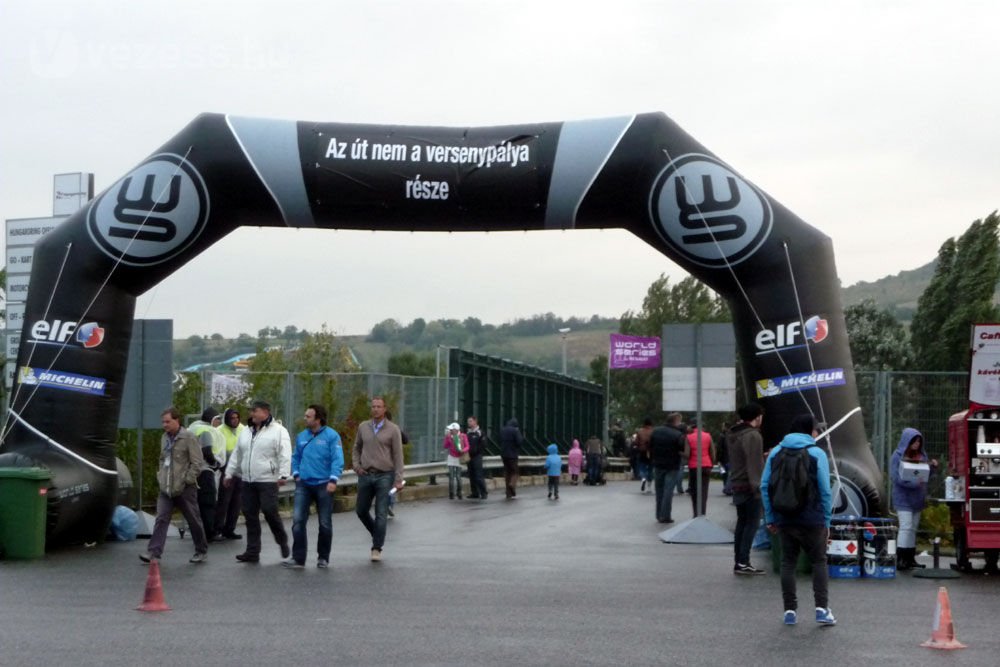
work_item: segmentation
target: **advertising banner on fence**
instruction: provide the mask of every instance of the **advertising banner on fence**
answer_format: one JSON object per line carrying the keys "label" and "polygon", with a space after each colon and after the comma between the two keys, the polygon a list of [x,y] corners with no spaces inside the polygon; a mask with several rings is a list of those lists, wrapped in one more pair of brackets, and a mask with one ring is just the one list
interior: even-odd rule
{"label": "advertising banner on fence", "polygon": [[661,364],[661,358],[660,337],[642,337],[617,334],[611,334],[610,338],[609,361],[609,369],[637,369],[660,368]]}

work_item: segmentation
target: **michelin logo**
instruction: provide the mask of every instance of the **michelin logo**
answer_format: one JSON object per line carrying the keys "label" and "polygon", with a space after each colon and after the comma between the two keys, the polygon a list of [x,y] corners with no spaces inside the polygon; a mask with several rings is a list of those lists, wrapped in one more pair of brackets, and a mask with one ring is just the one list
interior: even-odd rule
{"label": "michelin logo", "polygon": [[757,398],[771,397],[803,389],[818,388],[842,385],[846,384],[843,368],[826,369],[786,376],[759,380],[755,382]]}
{"label": "michelin logo", "polygon": [[65,372],[46,370],[25,366],[20,366],[18,378],[20,384],[30,386],[49,387],[53,388],[103,396],[105,392],[107,381],[101,378]]}

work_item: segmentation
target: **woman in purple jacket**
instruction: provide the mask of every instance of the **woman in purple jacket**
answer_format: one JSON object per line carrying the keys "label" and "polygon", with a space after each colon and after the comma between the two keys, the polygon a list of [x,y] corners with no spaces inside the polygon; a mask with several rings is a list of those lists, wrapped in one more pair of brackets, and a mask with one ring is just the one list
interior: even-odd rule
{"label": "woman in purple jacket", "polygon": [[919,463],[928,463],[933,475],[938,465],[937,459],[929,459],[923,447],[923,438],[921,433],[913,428],[904,428],[896,451],[892,456],[890,464],[890,477],[892,484],[892,501],[898,515],[899,527],[897,546],[898,561],[896,569],[907,570],[926,567],[915,561],[916,545],[916,533],[919,526],[920,514],[926,503],[927,482],[920,479],[914,479],[899,475],[902,462]]}

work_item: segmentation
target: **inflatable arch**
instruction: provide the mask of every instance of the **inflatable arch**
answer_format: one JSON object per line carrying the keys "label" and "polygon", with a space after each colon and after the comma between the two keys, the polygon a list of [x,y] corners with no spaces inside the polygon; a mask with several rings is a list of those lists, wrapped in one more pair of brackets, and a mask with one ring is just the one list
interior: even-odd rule
{"label": "inflatable arch", "polygon": [[48,537],[50,546],[97,540],[104,536],[116,498],[116,429],[136,297],[240,225],[419,231],[479,231],[622,227],[640,237],[726,298],[731,307],[745,376],[766,408],[765,441],[777,442],[793,416],[808,410],[837,428],[829,436],[842,483],[838,504],[865,513],[881,511],[880,475],[863,430],[830,239],[805,223],[711,153],[662,113],[613,118],[481,128],[407,127],[285,121],[204,114],[38,243],[0,465],[44,465],[53,473]]}

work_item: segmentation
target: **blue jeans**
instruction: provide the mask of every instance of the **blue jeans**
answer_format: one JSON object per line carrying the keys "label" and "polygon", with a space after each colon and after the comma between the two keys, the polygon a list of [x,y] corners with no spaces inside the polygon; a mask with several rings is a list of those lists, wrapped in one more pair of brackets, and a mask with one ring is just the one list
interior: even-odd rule
{"label": "blue jeans", "polygon": [[462,470],[460,466],[448,466],[449,494],[449,498],[453,498],[457,495],[458,499],[462,499],[462,489],[461,474]]}
{"label": "blue jeans", "polygon": [[644,480],[652,483],[653,479],[651,471],[652,467],[649,462],[640,457],[638,461],[638,471],[640,479]]}
{"label": "blue jeans", "polygon": [[327,490],[327,483],[312,485],[299,481],[295,488],[292,531],[293,540],[292,553],[293,560],[301,565],[305,563],[308,545],[306,527],[308,521],[311,504],[315,503],[319,527],[318,531],[317,552],[318,558],[329,561],[332,539],[332,519],[333,497]]}
{"label": "blue jeans", "polygon": [[735,564],[749,565],[751,548],[759,525],[761,512],[761,500],[752,493],[734,492],[733,501],[736,507],[737,519],[734,535],[734,548]]}
{"label": "blue jeans", "polygon": [[655,482],[656,512],[656,516],[657,520],[663,522],[672,520],[672,504],[675,481],[681,477],[681,472],[679,468],[670,469],[653,466],[653,473]]}
{"label": "blue jeans", "polygon": [[[372,549],[381,550],[385,540],[388,514],[389,494],[394,485],[395,475],[394,471],[363,474],[358,476],[356,503],[356,513],[361,521],[372,536]],[[373,501],[375,505],[375,519],[371,518],[370,511]]]}
{"label": "blue jeans", "polygon": [[590,484],[596,484],[600,480],[601,466],[601,455],[594,453],[587,453],[587,479]]}

